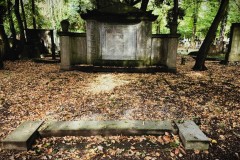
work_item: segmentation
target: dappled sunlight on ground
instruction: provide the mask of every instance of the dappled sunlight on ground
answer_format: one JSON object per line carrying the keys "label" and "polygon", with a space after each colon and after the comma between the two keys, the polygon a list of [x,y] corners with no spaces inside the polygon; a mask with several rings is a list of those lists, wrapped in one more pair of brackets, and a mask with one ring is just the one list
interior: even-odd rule
{"label": "dappled sunlight on ground", "polygon": [[122,77],[117,75],[111,74],[104,74],[100,75],[94,79],[88,85],[87,90],[95,94],[103,92],[109,92],[113,90],[114,88],[119,87],[123,85],[127,84],[131,81],[122,79]]}
{"label": "dappled sunlight on ground", "polygon": [[203,78],[201,77],[206,76],[201,72],[195,72],[193,71],[185,75],[187,76],[194,79],[199,78]]}

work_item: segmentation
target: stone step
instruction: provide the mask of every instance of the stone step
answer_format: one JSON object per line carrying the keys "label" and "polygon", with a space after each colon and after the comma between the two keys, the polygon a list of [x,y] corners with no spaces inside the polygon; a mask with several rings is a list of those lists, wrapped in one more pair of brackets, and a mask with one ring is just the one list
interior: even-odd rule
{"label": "stone step", "polygon": [[38,136],[39,135],[37,131],[43,122],[44,121],[27,121],[25,122],[24,122],[17,128],[12,132],[3,140],[2,141],[2,148],[5,149],[23,150],[29,150],[31,147],[33,143]]}
{"label": "stone step", "polygon": [[209,139],[200,129],[194,122],[190,120],[182,121],[178,121],[176,120],[175,122],[179,130],[179,135],[184,146],[187,150],[191,149],[198,150],[208,150],[209,148]]}
{"label": "stone step", "polygon": [[121,120],[119,121],[53,121],[49,121],[44,124],[39,130],[40,135],[43,137],[48,137],[55,136],[59,137],[66,136],[90,136],[101,135],[105,136],[116,135],[160,135],[165,133],[166,132],[173,132],[174,130],[171,121],[149,121],[127,120]]}

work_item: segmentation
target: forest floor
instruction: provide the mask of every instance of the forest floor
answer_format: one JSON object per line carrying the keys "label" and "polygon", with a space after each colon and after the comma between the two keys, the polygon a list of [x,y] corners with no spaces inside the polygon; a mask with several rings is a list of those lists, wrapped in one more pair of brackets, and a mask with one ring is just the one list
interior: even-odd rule
{"label": "forest floor", "polygon": [[172,159],[217,159],[228,160],[240,159],[240,65],[221,65],[217,62],[209,61],[205,63],[209,70],[200,72],[191,71],[195,60],[188,56],[186,65],[180,65],[180,58],[178,56],[177,73],[90,73],[75,71],[63,72],[59,70],[59,64],[43,64],[26,61],[5,62],[5,70],[0,70],[0,139],[4,138],[12,131],[23,122],[29,120],[120,120],[124,119],[135,120],[160,120],[191,119],[195,120],[203,132],[209,137],[211,141],[209,150],[205,151],[186,151],[178,141],[178,136],[167,133],[161,136],[114,136],[104,137],[100,136],[84,137],[64,137],[60,138],[56,137],[38,139],[32,150],[23,152],[17,151],[8,151],[0,149],[0,159],[9,160],[20,159],[24,160],[31,159],[60,159],[143,159],[148,160],[161,159],[165,160]]}

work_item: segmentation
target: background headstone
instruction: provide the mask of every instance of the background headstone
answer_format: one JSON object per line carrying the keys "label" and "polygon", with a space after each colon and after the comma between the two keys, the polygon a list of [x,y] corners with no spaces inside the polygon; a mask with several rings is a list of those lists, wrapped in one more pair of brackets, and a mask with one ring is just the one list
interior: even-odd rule
{"label": "background headstone", "polygon": [[228,61],[231,62],[239,62],[240,60],[240,23],[235,23],[234,25],[233,23],[231,30],[230,45],[229,53],[228,57]]}

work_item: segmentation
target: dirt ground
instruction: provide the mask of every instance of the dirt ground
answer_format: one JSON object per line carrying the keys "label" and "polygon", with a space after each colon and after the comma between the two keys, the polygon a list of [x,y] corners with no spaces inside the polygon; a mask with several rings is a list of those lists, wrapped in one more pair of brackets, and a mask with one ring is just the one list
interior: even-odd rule
{"label": "dirt ground", "polygon": [[227,66],[218,64],[220,62],[212,61],[205,62],[208,68],[208,71],[196,72],[191,70],[194,64],[194,59],[187,57],[186,65],[180,65],[180,56],[178,56],[177,74],[171,73],[91,73],[76,71],[63,72],[59,70],[59,64],[43,64],[26,61],[5,62],[5,70],[0,70],[0,139],[4,138],[12,131],[23,122],[29,120],[119,120],[123,119],[138,120],[158,120],[191,119],[195,121],[201,129],[210,139],[210,149],[206,151],[186,151],[179,141],[179,137],[170,133],[160,136],[116,136],[104,137],[100,136],[88,137],[64,137],[60,138],[56,137],[38,139],[32,150],[25,152],[0,150],[0,159],[9,160],[20,159],[20,160],[35,159],[57,159],[61,160],[70,159],[144,159],[148,160],[161,159],[165,160],[172,159],[186,159],[193,160],[208,159],[231,160],[240,159],[240,65],[236,64]]}

